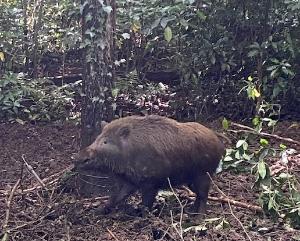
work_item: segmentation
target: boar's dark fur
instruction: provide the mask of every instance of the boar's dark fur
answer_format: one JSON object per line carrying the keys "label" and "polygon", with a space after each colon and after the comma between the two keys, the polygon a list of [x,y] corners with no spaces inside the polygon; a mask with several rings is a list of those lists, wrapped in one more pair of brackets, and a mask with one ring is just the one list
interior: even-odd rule
{"label": "boar's dark fur", "polygon": [[95,169],[101,167],[107,168],[113,172],[117,179],[118,184],[118,188],[112,195],[108,203],[104,208],[105,212],[109,212],[109,210],[137,190],[140,190],[142,195],[142,204],[151,208],[159,189],[163,189],[168,187],[168,177],[173,187],[182,184],[187,184],[196,194],[196,199],[192,211],[204,213],[210,184],[210,179],[206,172],[212,175],[215,171],[224,152],[224,147],[222,142],[218,138],[213,131],[196,122],[181,123],[169,118],[152,115],[144,117],[134,116],[117,119],[104,126],[102,132],[91,145],[80,151],[75,164],[76,168]]}

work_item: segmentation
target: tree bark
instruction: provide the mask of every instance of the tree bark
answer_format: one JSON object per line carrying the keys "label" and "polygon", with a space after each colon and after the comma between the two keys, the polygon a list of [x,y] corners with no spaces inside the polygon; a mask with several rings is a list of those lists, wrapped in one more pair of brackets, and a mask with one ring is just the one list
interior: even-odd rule
{"label": "tree bark", "polygon": [[90,144],[100,132],[101,128],[100,124],[102,120],[110,121],[113,116],[113,109],[112,104],[111,89],[113,85],[114,74],[113,57],[113,51],[114,45],[113,36],[115,25],[115,0],[104,0],[103,2],[96,0],[82,0],[82,44],[84,47],[83,65],[84,69],[83,78],[83,91],[84,95],[83,100],[81,121],[82,125],[81,130],[81,147],[83,148]]}
{"label": "tree bark", "polygon": [[33,38],[33,42],[34,46],[33,51],[33,77],[36,78],[38,77],[38,50],[39,44],[38,37],[39,31],[42,25],[43,9],[44,4],[44,0],[41,0],[36,2],[36,8],[35,8],[38,14],[37,18],[35,15],[34,25],[33,30],[34,28]]}
{"label": "tree bark", "polygon": [[29,59],[29,54],[28,37],[28,0],[22,0],[23,16],[23,50],[25,54],[25,62],[23,68],[23,72],[27,72],[28,71]]}

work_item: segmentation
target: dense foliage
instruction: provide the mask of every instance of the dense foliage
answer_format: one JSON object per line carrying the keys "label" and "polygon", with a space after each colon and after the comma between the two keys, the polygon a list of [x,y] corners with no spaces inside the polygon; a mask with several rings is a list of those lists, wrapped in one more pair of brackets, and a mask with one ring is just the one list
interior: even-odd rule
{"label": "dense foliage", "polygon": [[48,121],[72,119],[76,115],[74,101],[74,96],[77,83],[70,85],[64,85],[60,87],[55,86],[49,80],[26,80],[23,75],[7,74],[0,80],[0,118],[14,119],[23,125],[25,119],[33,122],[38,121]]}
{"label": "dense foliage", "polygon": [[[139,37],[139,42],[135,41],[134,58],[143,62],[141,71],[174,68],[181,72],[183,81],[198,90],[198,94],[192,101],[205,100],[212,110],[223,112],[225,105],[239,115],[251,114],[251,108],[244,109],[245,100],[236,95],[245,85],[250,98],[255,99],[259,97],[258,104],[267,103],[278,103],[290,110],[297,107],[299,100],[299,43],[299,15],[300,5],[298,1],[269,1],[209,1],[203,2],[193,1],[151,1],[135,1],[125,2],[119,10],[122,14],[120,18],[121,26],[125,26],[131,30],[132,38]],[[212,105],[217,98],[220,105]],[[131,16],[124,15],[131,9]]]}
{"label": "dense foliage", "polygon": [[[154,0],[119,0],[117,4],[117,23],[115,37],[115,65],[124,82],[115,86],[112,95],[117,99],[128,90],[138,96],[132,88],[146,88],[153,85],[146,85],[143,79],[149,73],[162,73],[167,70],[175,71],[180,77],[180,85],[175,88],[172,103],[176,102],[176,107],[172,107],[184,117],[192,116],[194,120],[212,114],[216,116],[225,116],[231,119],[241,119],[246,117],[252,121],[255,131],[255,148],[250,149],[248,143],[250,135],[242,136],[233,149],[229,149],[222,168],[238,171],[251,171],[256,179],[256,186],[260,192],[260,202],[265,211],[275,217],[285,218],[294,226],[300,225],[300,210],[299,181],[289,170],[278,175],[271,175],[267,160],[276,157],[280,159],[287,151],[287,147],[273,148],[267,140],[257,138],[264,128],[271,130],[280,116],[287,115],[294,117],[299,116],[300,93],[300,2],[296,0],[241,0],[224,1],[168,0],[164,1]],[[55,67],[54,74],[65,73],[65,68],[72,66],[72,61],[81,59],[80,49],[88,43],[81,43],[81,28],[80,15],[83,9],[78,1],[63,0],[37,1],[0,1],[0,117],[13,118],[19,120],[55,120],[68,115],[73,107],[73,90],[68,86],[59,87],[42,82],[39,78],[33,80],[15,75],[9,72],[21,72],[30,77],[37,67],[40,77],[47,75],[51,66]],[[167,93],[163,84],[163,90],[150,93]],[[140,78],[131,85],[132,76]],[[229,123],[224,120],[223,125],[228,129]],[[141,94],[146,98],[149,92],[145,91]],[[183,92],[184,96],[183,101],[179,101]],[[39,63],[38,67],[34,65],[35,60]],[[193,114],[189,114],[192,108]]]}

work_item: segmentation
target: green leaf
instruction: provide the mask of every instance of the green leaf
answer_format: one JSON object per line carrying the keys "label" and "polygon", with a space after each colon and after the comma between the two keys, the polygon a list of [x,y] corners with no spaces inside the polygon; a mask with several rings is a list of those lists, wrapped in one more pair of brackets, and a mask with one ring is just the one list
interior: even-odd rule
{"label": "green leaf", "polygon": [[247,155],[249,154],[244,153],[242,156],[245,160],[250,161],[251,157],[252,156]]}
{"label": "green leaf", "polygon": [[256,98],[260,97],[260,94],[256,88],[253,88],[253,94]]}
{"label": "green leaf", "polygon": [[289,75],[293,76],[294,74],[294,72],[293,72],[289,69],[286,67],[284,66],[281,68],[283,72],[287,75]]}
{"label": "green leaf", "polygon": [[277,68],[279,67],[277,65],[273,65],[268,67],[267,68],[268,71],[272,71]]}
{"label": "green leaf", "polygon": [[5,60],[5,56],[3,52],[0,52],[0,61],[4,62]]}
{"label": "green leaf", "polygon": [[112,95],[114,98],[117,97],[118,93],[119,93],[119,89],[118,88],[114,88],[113,90],[112,88]]}
{"label": "green leaf", "polygon": [[258,42],[255,42],[251,45],[250,46],[251,48],[255,48],[260,49],[260,46]]}
{"label": "green leaf", "polygon": [[260,155],[259,157],[259,161],[263,161],[266,156],[268,155],[269,151],[269,149],[264,149]]}
{"label": "green leaf", "polygon": [[226,156],[223,161],[226,162],[233,161],[233,158],[230,156]]}
{"label": "green leaf", "polygon": [[270,197],[268,204],[268,210],[272,210],[270,209],[274,208],[274,200],[271,198]]}
{"label": "green leaf", "polygon": [[9,239],[9,234],[6,232],[5,232],[1,240],[2,241],[8,241]]}
{"label": "green leaf", "polygon": [[241,156],[239,151],[236,151],[235,156],[235,158],[239,160],[240,158],[241,160]]}
{"label": "green leaf", "polygon": [[222,121],[222,125],[225,130],[228,130],[229,127],[229,123],[227,119],[225,117]]}
{"label": "green leaf", "polygon": [[282,144],[279,145],[281,149],[285,150],[287,147],[286,145]]}
{"label": "green leaf", "polygon": [[272,79],[276,77],[278,74],[278,68],[274,69],[271,73],[270,76]]}
{"label": "green leaf", "polygon": [[269,143],[266,139],[262,138],[260,140],[260,144],[263,146],[267,146]]}
{"label": "green leaf", "polygon": [[272,58],[270,59],[273,63],[278,64],[281,62],[279,60],[275,58]]}
{"label": "green leaf", "polygon": [[248,57],[253,57],[258,55],[259,53],[259,51],[257,50],[252,50],[248,52]]}
{"label": "green leaf", "polygon": [[189,23],[184,19],[180,19],[180,23],[183,27],[187,28],[189,25]]}
{"label": "green leaf", "polygon": [[107,13],[110,14],[112,11],[112,7],[110,6],[103,6],[103,10]]}
{"label": "green leaf", "polygon": [[215,228],[217,230],[228,228],[230,227],[230,224],[228,222],[228,220],[227,222],[224,218]]}
{"label": "green leaf", "polygon": [[161,18],[156,19],[151,25],[151,28],[152,30],[158,26],[161,20]]}
{"label": "green leaf", "polygon": [[266,176],[266,167],[264,162],[262,161],[261,160],[258,164],[258,172],[261,178],[264,179]]}
{"label": "green leaf", "polygon": [[248,148],[248,143],[245,141],[242,146],[243,146],[243,150],[246,151]]}
{"label": "green leaf", "polygon": [[204,19],[205,21],[207,17],[202,11],[198,10],[197,13],[196,13],[199,18],[204,21]]}
{"label": "green leaf", "polygon": [[242,146],[246,141],[244,140],[239,140],[236,145],[236,148],[238,148]]}
{"label": "green leaf", "polygon": [[164,33],[165,40],[168,42],[170,42],[172,38],[172,31],[170,27],[169,26],[165,28]]}
{"label": "green leaf", "polygon": [[281,91],[281,89],[279,85],[276,85],[273,89],[272,98],[274,98],[278,96],[278,95]]}
{"label": "green leaf", "polygon": [[292,237],[294,241],[300,241],[300,235],[296,235],[298,234],[295,235]]}
{"label": "green leaf", "polygon": [[172,17],[165,17],[161,19],[160,23],[162,27],[162,28],[166,28],[166,27],[169,22],[174,20],[176,18]]}
{"label": "green leaf", "polygon": [[210,57],[211,63],[214,65],[216,63],[216,59],[214,54],[213,53]]}
{"label": "green leaf", "polygon": [[256,118],[253,118],[252,122],[254,126],[257,126],[260,122],[260,118],[258,117],[254,117]]}
{"label": "green leaf", "polygon": [[20,124],[23,125],[26,123],[22,120],[18,118],[16,118],[15,121]]}
{"label": "green leaf", "polygon": [[247,92],[248,98],[255,99],[254,96],[253,89],[250,85],[247,89]]}

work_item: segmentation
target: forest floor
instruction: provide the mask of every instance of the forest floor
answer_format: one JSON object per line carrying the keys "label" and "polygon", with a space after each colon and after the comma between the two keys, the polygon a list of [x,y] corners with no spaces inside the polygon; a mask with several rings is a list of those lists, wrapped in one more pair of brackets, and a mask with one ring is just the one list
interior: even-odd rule
{"label": "forest floor", "polygon": [[[277,241],[300,240],[300,231],[290,228],[280,219],[273,221],[264,215],[256,213],[251,209],[214,201],[209,201],[207,214],[204,220],[184,214],[180,223],[181,209],[174,196],[161,197],[156,203],[154,212],[144,215],[133,215],[122,209],[109,215],[101,216],[94,215],[91,206],[96,205],[101,205],[106,201],[106,197],[92,198],[79,198],[73,194],[55,192],[55,182],[72,163],[71,157],[79,150],[79,128],[73,124],[43,124],[34,125],[28,124],[22,125],[15,123],[1,123],[0,131],[0,216],[2,231],[0,229],[0,239],[5,240],[54,240],[113,240],[117,241],[134,240],[238,240],[272,240]],[[215,183],[228,197],[246,204],[257,205],[258,195],[252,188],[254,181],[249,174],[237,174],[223,171],[215,177]],[[285,137],[289,137],[299,141],[300,133],[289,127],[292,122],[283,122],[278,124],[276,134]],[[37,180],[23,165],[25,159],[45,183],[49,184],[48,191],[42,190]],[[177,193],[183,204],[193,202],[181,188]],[[219,198],[220,194],[214,185],[210,192],[210,196]],[[9,205],[7,205],[11,191],[20,178],[19,184],[12,197]],[[139,202],[138,194],[130,199],[133,205]],[[3,238],[3,229],[9,230],[9,239]]]}

